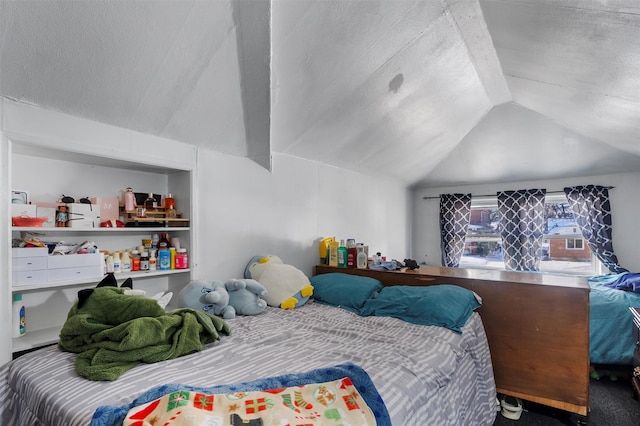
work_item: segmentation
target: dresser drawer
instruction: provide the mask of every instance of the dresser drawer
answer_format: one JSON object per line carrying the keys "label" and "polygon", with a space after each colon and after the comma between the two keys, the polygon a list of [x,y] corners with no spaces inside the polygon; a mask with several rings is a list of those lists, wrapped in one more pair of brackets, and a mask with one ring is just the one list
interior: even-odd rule
{"label": "dresser drawer", "polygon": [[73,267],[53,269],[49,269],[46,271],[47,275],[47,281],[51,282],[69,280],[93,278],[100,280],[103,276],[103,270],[101,267],[93,266],[76,266],[78,267]]}
{"label": "dresser drawer", "polygon": [[58,255],[47,256],[48,269],[75,268],[78,267],[91,266],[102,267],[103,263],[103,255],[100,253],[93,253],[89,254]]}
{"label": "dresser drawer", "polygon": [[47,282],[47,269],[39,269],[41,270],[21,271],[12,271],[12,285],[15,286],[33,284]]}
{"label": "dresser drawer", "polygon": [[12,270],[17,272],[21,271],[25,271],[40,270],[47,269],[48,262],[47,261],[47,257],[13,257],[12,260]]}

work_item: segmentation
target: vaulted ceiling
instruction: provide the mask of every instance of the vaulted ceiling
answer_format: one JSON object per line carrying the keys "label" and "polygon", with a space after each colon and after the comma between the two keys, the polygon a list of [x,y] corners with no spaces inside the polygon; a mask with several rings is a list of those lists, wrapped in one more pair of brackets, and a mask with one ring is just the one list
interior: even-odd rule
{"label": "vaulted ceiling", "polygon": [[270,152],[284,153],[368,174],[398,179],[409,185],[434,186],[578,176],[640,170],[640,3],[636,0],[342,0],[296,1],[292,0],[54,1],[1,1],[0,6],[0,93],[3,97],[248,158],[270,168]]}

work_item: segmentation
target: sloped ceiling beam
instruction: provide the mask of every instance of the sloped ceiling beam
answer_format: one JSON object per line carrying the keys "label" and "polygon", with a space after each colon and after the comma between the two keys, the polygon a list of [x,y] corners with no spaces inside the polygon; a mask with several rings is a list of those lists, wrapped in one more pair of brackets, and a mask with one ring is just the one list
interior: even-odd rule
{"label": "sloped ceiling beam", "polygon": [[238,50],[241,91],[247,149],[247,156],[255,162],[271,171],[271,146],[270,139],[271,117],[271,1],[242,0],[232,2]]}

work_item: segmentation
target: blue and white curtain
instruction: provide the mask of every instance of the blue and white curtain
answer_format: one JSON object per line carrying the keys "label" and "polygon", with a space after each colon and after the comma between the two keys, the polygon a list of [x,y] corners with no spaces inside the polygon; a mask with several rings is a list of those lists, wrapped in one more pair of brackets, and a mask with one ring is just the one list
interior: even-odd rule
{"label": "blue and white curtain", "polygon": [[627,270],[619,266],[617,257],[614,253],[612,242],[612,224],[611,209],[609,199],[608,188],[595,185],[564,187],[565,195],[575,215],[575,220],[590,248],[599,260],[613,273],[629,272]]}
{"label": "blue and white curtain", "polygon": [[442,265],[449,267],[458,267],[462,255],[464,250],[466,236],[470,219],[471,205],[471,194],[440,194],[440,225]]}
{"label": "blue and white curtain", "polygon": [[507,270],[524,271],[538,271],[541,257],[541,248],[544,231],[544,210],[546,189],[532,189],[530,190],[506,191],[497,193],[499,216],[505,266]]}

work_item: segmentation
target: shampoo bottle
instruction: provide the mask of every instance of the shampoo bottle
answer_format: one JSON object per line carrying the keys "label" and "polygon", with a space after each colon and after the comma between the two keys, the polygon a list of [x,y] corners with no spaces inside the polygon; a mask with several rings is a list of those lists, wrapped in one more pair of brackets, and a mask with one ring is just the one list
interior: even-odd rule
{"label": "shampoo bottle", "polygon": [[329,257],[328,255],[329,262],[329,266],[332,266],[337,267],[338,265],[338,256],[339,242],[334,239],[334,240],[329,243]]}
{"label": "shampoo bottle", "polygon": [[319,252],[320,264],[329,264],[329,251],[330,243],[334,241],[336,239],[333,237],[328,237],[326,238],[325,238],[319,242]]}
{"label": "shampoo bottle", "polygon": [[25,307],[22,301],[22,294],[18,293],[13,294],[12,311],[13,316],[12,320],[13,330],[13,337],[20,337],[24,335],[26,331],[26,326]]}

